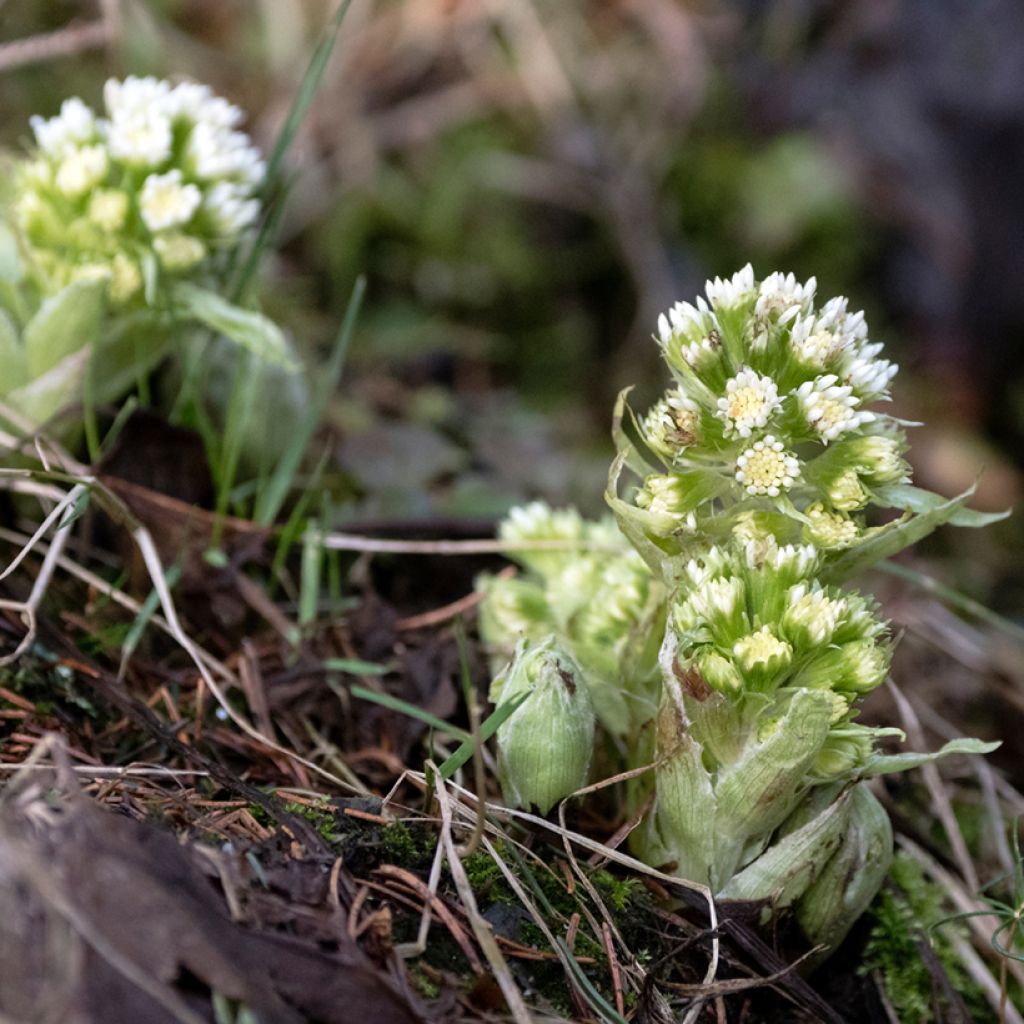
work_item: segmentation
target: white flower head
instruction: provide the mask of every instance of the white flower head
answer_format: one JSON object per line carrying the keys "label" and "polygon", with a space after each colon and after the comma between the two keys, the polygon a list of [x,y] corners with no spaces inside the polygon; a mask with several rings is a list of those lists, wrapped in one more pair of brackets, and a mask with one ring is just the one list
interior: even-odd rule
{"label": "white flower head", "polygon": [[139,206],[142,219],[150,231],[156,232],[187,224],[192,218],[202,202],[202,193],[195,184],[183,182],[182,173],[178,168],[162,174],[148,176],[143,184],[139,199]]}
{"label": "white flower head", "polygon": [[753,295],[755,288],[755,283],[752,265],[748,264],[730,278],[724,279],[717,277],[713,280],[707,281],[705,289],[708,301],[713,308],[724,309],[736,307]]}
{"label": "white flower head", "polygon": [[244,119],[244,114],[241,109],[223,98],[215,95],[209,87],[200,83],[186,81],[175,85],[167,94],[165,108],[172,119],[184,119],[194,124],[205,123],[221,129],[229,130],[237,127]]}
{"label": "white flower head", "polygon": [[109,164],[107,150],[103,145],[91,145],[66,151],[61,159],[55,175],[55,185],[62,194],[70,198],[76,198],[94,188],[104,180],[107,174]]}
{"label": "white flower head", "polygon": [[699,425],[699,412],[697,404],[687,397],[681,389],[677,388],[668,392],[652,406],[645,416],[642,425],[642,431],[649,444],[660,453],[670,458],[683,448],[693,444],[697,440]]}
{"label": "white flower head", "polygon": [[260,204],[257,199],[251,198],[247,190],[240,185],[230,182],[219,182],[207,191],[204,203],[204,208],[210,217],[214,229],[219,238],[226,240],[232,240],[257,220],[260,212]]}
{"label": "white flower head", "polygon": [[747,438],[756,430],[764,428],[780,405],[777,385],[770,377],[760,375],[748,368],[744,368],[726,383],[726,395],[717,401],[718,409],[716,414],[724,423],[727,436],[732,435]]}
{"label": "white flower head", "polygon": [[781,323],[786,323],[802,312],[806,313],[810,311],[816,288],[816,280],[813,276],[803,283],[798,282],[792,273],[786,275],[776,271],[761,282],[755,307],[756,315],[764,317],[774,316]]}
{"label": "white flower head", "polygon": [[220,126],[206,121],[197,122],[188,139],[187,153],[197,177],[205,181],[215,181],[219,179],[235,179],[253,188],[261,182],[265,173],[265,166],[259,153],[251,144],[248,136],[241,132],[226,130]]}
{"label": "white flower head", "polygon": [[898,371],[898,366],[885,359],[876,358],[882,347],[880,343],[865,346],[851,359],[845,363],[841,371],[845,382],[867,402],[888,397],[889,385]]}
{"label": "white flower head", "polygon": [[112,118],[107,127],[107,141],[111,156],[128,164],[146,167],[156,167],[166,162],[171,156],[173,137],[171,120],[158,108],[121,113]]}
{"label": "white flower head", "polygon": [[93,141],[97,133],[97,123],[94,113],[81,99],[74,97],[64,101],[59,114],[53,118],[47,119],[37,116],[30,117],[30,124],[41,151],[49,156],[60,157],[69,149],[83,145]]}
{"label": "white flower head", "polygon": [[843,296],[837,296],[827,301],[820,310],[818,321],[820,328],[831,332],[840,339],[844,348],[862,346],[867,340],[868,330],[863,310],[851,314],[848,310],[848,299]]}
{"label": "white flower head", "polygon": [[791,488],[801,472],[798,458],[785,450],[783,443],[770,434],[756,442],[738,457],[735,478],[751,496],[764,495],[774,497]]}
{"label": "white flower head", "polygon": [[842,435],[876,419],[873,413],[857,409],[861,403],[849,385],[839,385],[837,376],[829,374],[804,383],[796,391],[797,402],[809,427],[816,432],[824,443],[835,440]]}
{"label": "white flower head", "polygon": [[110,117],[133,116],[140,114],[154,114],[167,115],[167,98],[171,91],[171,85],[166,81],[151,76],[139,77],[132,74],[121,80],[112,78],[107,80],[103,89],[104,104]]}
{"label": "white flower head", "polygon": [[693,634],[702,627],[707,627],[721,639],[727,639],[748,628],[746,617],[745,584],[739,576],[720,576],[706,580],[690,594],[687,600],[676,606],[674,613],[674,623],[678,632]]}
{"label": "white flower head", "polygon": [[[759,564],[774,572],[777,577],[795,581],[808,577],[816,571],[819,561],[819,554],[813,546],[802,544],[789,544],[776,547],[765,554]],[[748,546],[748,560],[751,553]],[[752,566],[757,563],[747,561]]]}
{"label": "white flower head", "polygon": [[685,301],[675,303],[667,312],[660,315],[658,319],[659,336],[662,343],[666,344],[679,334],[691,339],[706,334],[715,326],[714,318],[706,301],[701,297],[697,297],[695,306]]}
{"label": "white flower head", "polygon": [[808,315],[795,317],[790,336],[790,347],[799,362],[819,370],[824,369],[838,357],[846,343],[846,337],[840,332],[834,331],[823,319]]}

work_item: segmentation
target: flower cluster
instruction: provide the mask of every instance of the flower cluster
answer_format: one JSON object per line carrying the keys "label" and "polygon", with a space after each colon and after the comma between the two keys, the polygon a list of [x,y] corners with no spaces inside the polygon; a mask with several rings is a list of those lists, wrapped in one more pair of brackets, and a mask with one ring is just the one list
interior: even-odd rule
{"label": "flower cluster", "polygon": [[[752,509],[768,508],[790,519],[791,530],[778,539],[792,539],[802,525],[805,539],[819,543],[823,533],[813,536],[812,508],[838,548],[850,545],[863,527],[857,514],[873,501],[884,502],[879,489],[906,481],[908,469],[901,456],[907,445],[897,421],[867,407],[886,398],[897,367],[880,356],[881,345],[869,341],[863,313],[849,311],[847,300],[839,296],[815,307],[816,282],[774,272],[758,284],[749,265],[731,278],[711,280],[697,303],[679,302],[658,320],[658,340],[676,383],[640,420],[640,431],[650,452],[664,464],[665,472],[648,475],[635,498],[635,506],[650,513],[644,523],[651,534],[664,536],[693,527],[689,517],[699,503],[711,501],[734,522]],[[704,482],[698,493],[693,484],[697,474]]]}
{"label": "flower cluster", "polygon": [[485,598],[481,615],[481,630],[496,672],[507,663],[522,638],[536,643],[551,635],[558,636],[576,658],[602,725],[619,734],[652,717],[657,704],[656,689],[650,694],[657,677],[657,644],[649,642],[656,619],[663,614],[665,592],[641,558],[627,546],[611,519],[593,523],[583,519],[575,509],[553,509],[541,501],[513,510],[501,526],[501,537],[515,546],[510,553],[527,571],[516,578],[485,575],[477,583]]}
{"label": "flower cluster", "polygon": [[815,576],[822,560],[815,547],[750,543],[711,548],[687,564],[677,600],[671,604],[668,619],[674,665],[698,687],[708,687],[735,700],[757,699],[764,708],[787,701],[802,688],[829,695],[830,727],[808,771],[808,778],[821,782],[848,775],[874,754],[873,732],[852,724],[859,699],[885,681],[892,652],[874,602],[861,594],[822,584]]}
{"label": "flower cluster", "polygon": [[101,279],[107,281],[109,297],[117,306],[141,302],[161,275],[179,277],[209,270],[258,218],[261,209],[257,193],[265,174],[265,163],[247,135],[237,129],[244,113],[202,84],[186,82],[175,85],[150,77],[108,81],[103,90],[104,110],[99,116],[79,98],[65,100],[57,117],[31,119],[36,145],[33,154],[17,168],[13,218],[31,258],[31,267],[44,292],[51,295],[77,279]]}

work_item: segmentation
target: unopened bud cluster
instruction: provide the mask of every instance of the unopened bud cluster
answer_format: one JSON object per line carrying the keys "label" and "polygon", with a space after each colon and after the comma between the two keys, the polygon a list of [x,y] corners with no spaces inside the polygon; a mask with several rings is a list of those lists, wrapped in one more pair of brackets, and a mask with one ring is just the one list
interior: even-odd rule
{"label": "unopened bud cluster", "polygon": [[553,634],[569,647],[583,670],[600,722],[612,732],[622,734],[651,717],[656,707],[657,647],[650,637],[657,634],[656,623],[663,620],[665,591],[641,558],[627,546],[612,520],[586,522],[575,509],[556,510],[539,501],[513,510],[501,526],[501,537],[514,547],[510,553],[525,570],[515,578],[485,576],[477,583],[484,595],[480,623],[495,672],[509,660],[522,638],[536,643]]}
{"label": "unopened bud cluster", "polygon": [[103,279],[114,305],[142,303],[151,282],[161,276],[194,276],[211,267],[259,217],[260,203],[256,195],[265,175],[265,163],[247,135],[238,130],[244,113],[202,84],[130,77],[122,81],[110,79],[103,88],[103,110],[99,115],[79,98],[65,100],[57,117],[31,119],[36,145],[32,155],[18,166],[15,176],[14,221],[30,258],[30,269],[45,294],[53,294],[77,279]]}

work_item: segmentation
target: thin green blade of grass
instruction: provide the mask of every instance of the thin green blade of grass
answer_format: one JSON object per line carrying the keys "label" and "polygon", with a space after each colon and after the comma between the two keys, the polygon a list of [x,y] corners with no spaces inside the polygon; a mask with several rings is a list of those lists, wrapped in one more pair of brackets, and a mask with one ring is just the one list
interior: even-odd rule
{"label": "thin green blade of grass", "polygon": [[376,692],[354,684],[350,689],[352,696],[377,704],[417,720],[439,731],[443,731],[471,744],[472,738],[468,732],[412,704],[388,694]]}
{"label": "thin green blade of grass", "polygon": [[258,231],[248,251],[244,262],[235,277],[230,293],[232,301],[242,303],[247,297],[247,292],[257,273],[264,253],[268,250],[276,237],[283,218],[287,200],[291,186],[289,182],[282,185],[276,198],[261,221]]}
{"label": "thin green blade of grass", "polygon": [[392,670],[388,666],[352,658],[330,658],[322,663],[327,670],[357,675],[383,675]]}
{"label": "thin green blade of grass", "polygon": [[315,621],[318,612],[321,574],[323,558],[323,548],[317,537],[316,520],[311,520],[303,541],[299,601],[299,626],[304,627]]}
{"label": "thin green blade of grass", "polygon": [[[160,598],[158,591],[154,587],[142,604],[122,644],[121,661],[122,670],[127,664],[137,648],[150,621],[159,608]],[[180,580],[182,575],[180,567],[176,565],[168,568],[165,574],[165,580],[168,591],[173,591]]]}
{"label": "thin green blade of grass", "polygon": [[[283,527],[279,532],[279,537],[270,571],[270,579],[274,585],[280,583],[290,550],[297,542],[306,526],[306,511],[319,486],[323,471],[328,461],[329,451],[324,451],[314,469],[309,486],[304,489],[295,503]],[[273,597],[273,589],[269,592]]]}
{"label": "thin green blade of grass", "polygon": [[258,497],[254,513],[255,522],[263,526],[269,526],[274,522],[292,487],[304,454],[321,420],[327,405],[341,378],[355,325],[366,289],[366,279],[360,276],[355,284],[329,360],[322,375],[320,384],[305,414],[295,428],[288,447],[278,462],[265,490]]}
{"label": "thin green blade of grass", "polygon": [[[532,693],[531,689],[501,704],[480,724],[480,742],[485,742],[492,737],[503,722],[507,720]],[[447,760],[439,766],[438,770],[442,777],[447,780],[473,756],[475,747],[472,737],[468,737]]]}
{"label": "thin green blade of grass", "polygon": [[598,1014],[601,1019],[609,1024],[628,1024],[627,1020],[612,1007],[595,987],[569,948],[564,939],[558,937],[556,941],[565,958],[564,965],[572,974],[572,979],[579,988],[590,1007]]}
{"label": "thin green blade of grass", "polygon": [[[267,163],[264,188],[265,195],[271,192],[279,185],[284,159],[310,107],[321,82],[338,37],[341,25],[352,0],[342,0],[314,50],[288,114],[278,134]],[[280,220],[284,197],[281,193],[271,207],[263,226],[236,281],[232,294],[236,300],[242,297],[259,264],[262,255],[275,237]]]}

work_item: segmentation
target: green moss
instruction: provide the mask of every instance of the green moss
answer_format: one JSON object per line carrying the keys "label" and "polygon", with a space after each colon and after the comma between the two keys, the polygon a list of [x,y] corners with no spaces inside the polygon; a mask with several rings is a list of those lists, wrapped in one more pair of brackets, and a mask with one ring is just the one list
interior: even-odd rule
{"label": "green moss", "polygon": [[[516,898],[505,881],[501,869],[495,860],[486,851],[478,851],[463,860],[463,866],[474,894],[478,897],[485,896],[492,899],[511,902]],[[499,856],[503,855],[500,842],[496,848]]]}
{"label": "green moss", "polygon": [[437,837],[432,831],[421,826],[412,826],[399,821],[387,826],[381,833],[381,861],[403,867],[413,867],[432,857],[436,847]]}
{"label": "green moss", "polygon": [[635,878],[620,878],[605,870],[598,870],[591,875],[590,879],[599,893],[608,905],[616,914],[620,915],[625,913],[639,902],[647,897],[647,892],[640,880]]}
{"label": "green moss", "polygon": [[308,821],[324,840],[332,844],[340,842],[345,838],[345,833],[339,828],[338,815],[337,809],[326,800],[313,804],[290,802],[284,806],[287,811]]}
{"label": "green moss", "polygon": [[956,955],[949,937],[951,930],[963,928],[954,922],[930,931],[931,926],[949,916],[942,887],[927,880],[917,862],[905,855],[898,855],[892,865],[888,883],[871,906],[875,922],[872,928],[859,972],[864,975],[878,973],[899,1020],[906,1024],[925,1024],[935,1019],[936,1008],[949,1009],[947,997],[934,982],[921,953],[921,943],[929,943],[949,980],[951,987],[961,996],[973,1020],[979,1022],[995,1021],[996,1017],[984,996],[964,970]]}
{"label": "green moss", "polygon": [[418,963],[410,966],[409,975],[415,987],[422,996],[432,1000],[438,998],[442,990],[440,984],[435,980]]}

